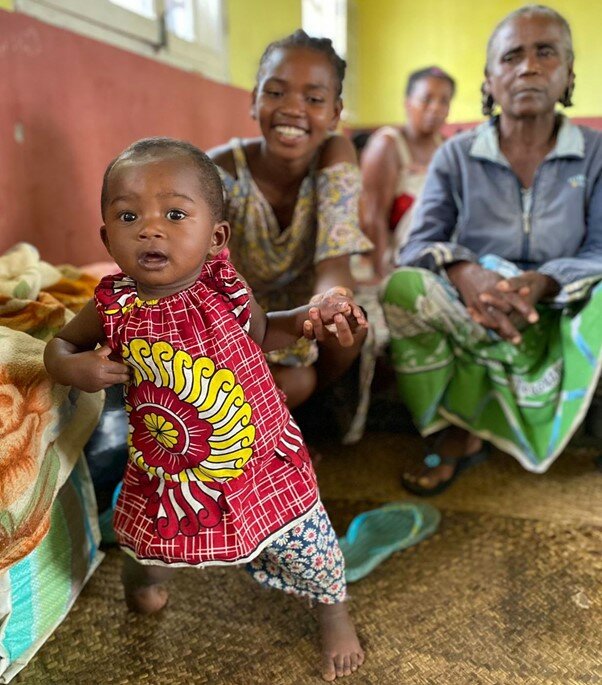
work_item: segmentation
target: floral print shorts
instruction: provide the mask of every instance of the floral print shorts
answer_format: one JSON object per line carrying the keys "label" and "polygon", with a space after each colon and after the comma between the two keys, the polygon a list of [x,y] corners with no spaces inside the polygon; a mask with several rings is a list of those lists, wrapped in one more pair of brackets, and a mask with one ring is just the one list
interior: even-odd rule
{"label": "floral print shorts", "polygon": [[247,570],[256,581],[268,587],[280,589],[287,593],[309,598],[314,601],[325,604],[333,604],[343,602],[346,597],[346,586],[344,574],[344,560],[337,538],[321,500],[308,517],[279,537],[258,556],[246,565]]}

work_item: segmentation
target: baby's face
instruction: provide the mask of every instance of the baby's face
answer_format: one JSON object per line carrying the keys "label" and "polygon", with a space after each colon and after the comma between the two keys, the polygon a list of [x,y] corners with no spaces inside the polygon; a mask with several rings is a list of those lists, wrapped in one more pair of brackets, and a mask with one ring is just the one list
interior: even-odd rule
{"label": "baby's face", "polygon": [[201,179],[192,161],[181,155],[143,159],[123,160],[114,167],[109,176],[107,200],[105,208],[105,224],[101,229],[101,236],[109,252],[123,271],[137,282],[139,295],[145,299],[164,297],[188,288],[196,281],[207,257],[216,255],[226,244],[229,230],[226,222],[214,222],[209,207],[202,194]]}

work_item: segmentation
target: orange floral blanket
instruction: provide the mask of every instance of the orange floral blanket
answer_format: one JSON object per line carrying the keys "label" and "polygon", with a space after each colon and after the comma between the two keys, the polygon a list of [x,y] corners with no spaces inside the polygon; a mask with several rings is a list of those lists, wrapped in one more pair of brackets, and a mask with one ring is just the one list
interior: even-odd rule
{"label": "orange floral blanket", "polygon": [[103,394],[86,394],[52,383],[43,366],[43,352],[45,343],[91,296],[97,280],[71,268],[56,268],[41,261],[36,249],[31,245],[19,244],[0,257],[0,572],[20,560],[36,547],[49,529],[51,506],[58,491],[68,477],[97,421],[102,408]]}

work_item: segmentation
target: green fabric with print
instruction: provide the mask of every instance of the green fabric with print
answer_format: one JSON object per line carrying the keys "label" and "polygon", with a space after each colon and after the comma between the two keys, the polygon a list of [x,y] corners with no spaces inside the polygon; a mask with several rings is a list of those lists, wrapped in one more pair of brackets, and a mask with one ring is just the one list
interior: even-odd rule
{"label": "green fabric with print", "polygon": [[383,306],[391,334],[391,349],[400,394],[424,436],[451,424],[467,428],[517,458],[527,470],[544,472],[562,450],[585,416],[599,377],[602,364],[602,327],[599,322],[602,305],[602,283],[593,286],[587,299],[571,303],[560,309],[539,305],[540,321],[524,329],[522,343],[516,346],[502,340],[473,321],[450,284],[443,278],[423,269],[403,268],[395,272],[384,287]]}

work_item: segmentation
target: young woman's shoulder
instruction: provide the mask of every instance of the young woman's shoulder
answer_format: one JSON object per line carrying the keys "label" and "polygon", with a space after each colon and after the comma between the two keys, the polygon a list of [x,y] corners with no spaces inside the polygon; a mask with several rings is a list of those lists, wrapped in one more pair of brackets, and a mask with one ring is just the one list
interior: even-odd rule
{"label": "young woman's shoulder", "polygon": [[326,168],[342,162],[348,162],[357,165],[357,155],[353,144],[349,138],[339,134],[333,134],[326,139],[322,146],[318,164],[319,168]]}
{"label": "young woman's shoulder", "polygon": [[[236,163],[234,153],[235,142],[232,140],[227,143],[213,148],[207,151],[207,155],[211,158],[214,163],[234,178],[237,178]],[[259,145],[261,138],[255,139],[246,139],[239,141],[247,159]]]}

